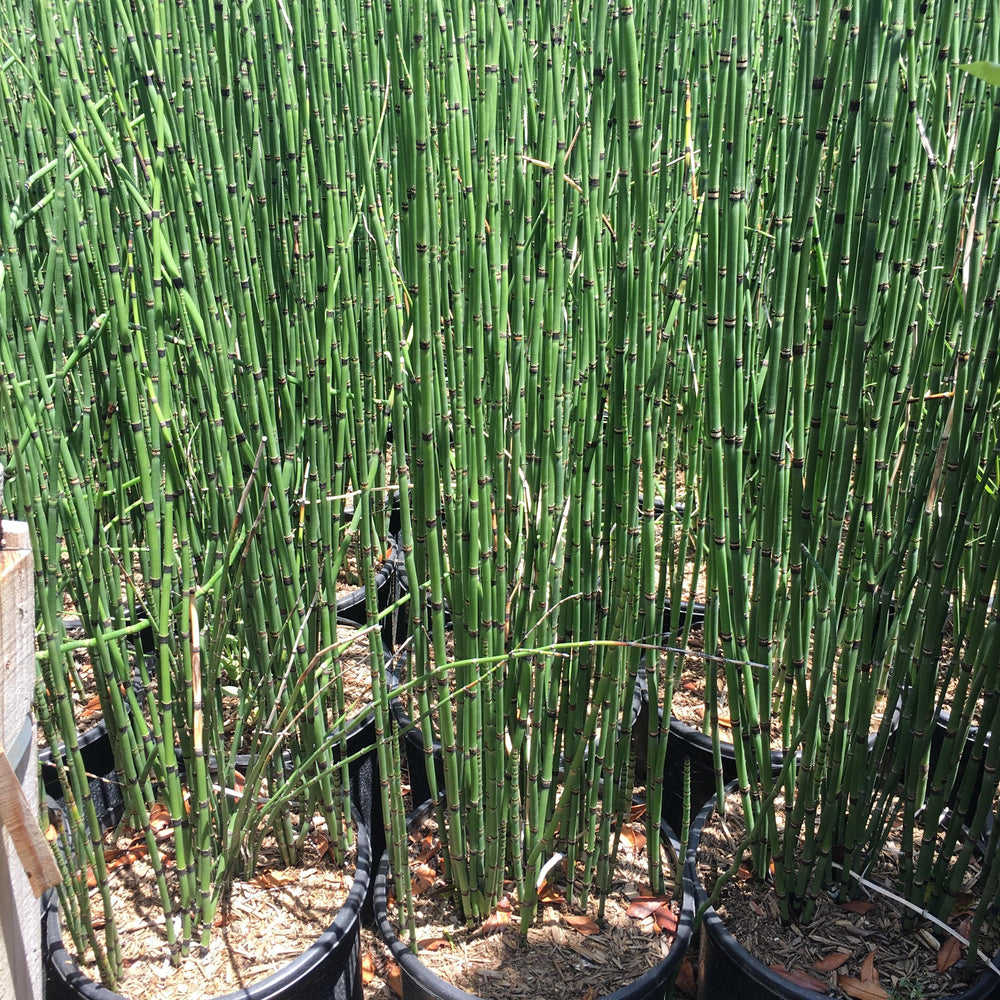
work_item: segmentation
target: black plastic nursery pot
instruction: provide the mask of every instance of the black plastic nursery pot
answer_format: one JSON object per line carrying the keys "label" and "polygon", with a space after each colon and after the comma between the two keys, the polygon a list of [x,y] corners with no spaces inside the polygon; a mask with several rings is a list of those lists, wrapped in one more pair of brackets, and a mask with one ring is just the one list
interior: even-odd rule
{"label": "black plastic nursery pot", "polygon": [[[375,877],[375,913],[378,929],[400,970],[404,1000],[480,1000],[477,996],[453,985],[432,972],[395,933],[389,914],[389,885],[391,880],[389,855],[385,852],[379,862]],[[611,993],[602,995],[601,1000],[666,1000],[690,944],[694,911],[694,900],[685,884],[683,903],[674,940],[667,955],[655,966]],[[664,843],[678,843],[672,831],[663,824]],[[550,995],[545,983],[539,983],[537,997],[546,1000]],[[430,804],[426,803],[411,816],[411,824]]]}
{"label": "black plastic nursery pot", "polygon": [[[967,736],[960,760],[957,774],[962,775],[971,767],[978,767],[969,812],[964,819],[969,820],[974,812],[985,777],[984,763],[981,759],[977,763],[973,758],[973,749],[978,733],[974,726]],[[950,715],[947,711],[940,711],[937,716],[931,738],[930,758],[929,763],[930,774],[933,775],[938,760],[945,749],[950,738],[948,734]],[[957,808],[959,793],[957,782],[948,805],[952,809]],[[990,744],[994,733],[988,732],[986,736],[986,743]],[[987,832],[992,825],[992,817],[987,817]]]}
{"label": "black plastic nursery pot", "polygon": [[[353,884],[348,897],[332,924],[303,953],[273,974],[241,990],[227,994],[219,1000],[364,1000],[361,973],[360,931],[363,905],[368,893],[372,860],[371,846],[367,828],[361,822],[357,826],[357,866]],[[43,897],[42,946],[47,971],[46,1000],[127,1000],[123,995],[103,987],[84,974],[66,949],[62,941],[58,897],[53,889]]]}
{"label": "black plastic nursery pot", "polygon": [[[427,769],[428,758],[432,758],[439,791],[444,788],[444,766],[440,744],[436,739],[429,748],[425,746],[421,730],[409,715],[400,697],[394,695],[389,702],[395,734],[400,741],[401,756],[406,763],[410,786],[412,802],[419,803],[432,798]],[[404,682],[410,657],[409,650],[402,650],[387,658],[386,681],[390,692],[396,690]]]}
{"label": "black plastic nursery pot", "polygon": [[[406,592],[405,572],[401,557],[399,501],[397,495],[392,502],[383,557],[376,569],[375,579],[378,610],[384,612],[393,607]],[[337,601],[337,617],[360,627],[368,623],[365,587],[360,587],[339,597]],[[405,639],[408,631],[408,619],[405,606],[393,610],[383,618],[381,628],[383,640],[392,649]]]}
{"label": "black plastic nursery pot", "polygon": [[[356,872],[348,897],[332,924],[300,955],[267,978],[236,992],[224,995],[224,1000],[363,1000],[361,973],[360,927],[372,918],[373,894],[372,868],[376,845],[380,856],[385,845],[375,748],[376,730],[371,708],[351,722],[346,739],[350,794],[355,813],[357,836]],[[87,977],[63,944],[58,894],[52,889],[42,899],[42,948],[46,969],[46,998],[50,1000],[124,1000],[128,999]],[[118,823],[123,814],[124,804],[110,736],[102,723],[87,732],[79,740],[90,779],[90,788],[100,820],[108,829]],[[50,808],[61,809],[61,793],[50,753],[41,768]],[[250,758],[238,758],[236,768],[249,767]]]}
{"label": "black plastic nursery pot", "polygon": [[[397,580],[399,564],[396,554],[397,543],[394,536],[390,540],[391,550],[390,555],[377,568],[375,581],[379,611],[390,607],[399,597]],[[366,590],[362,587],[341,596],[337,601],[337,617],[358,626],[364,626],[367,622]],[[384,641],[393,646],[396,641],[395,634],[398,629],[394,623],[397,616],[387,616],[383,621],[381,628]]]}
{"label": "black plastic nursery pot", "polygon": [[[673,829],[681,829],[684,807],[684,774],[685,760],[690,761],[690,813],[695,817],[709,799],[715,796],[717,789],[712,737],[672,717],[669,723],[668,749],[663,772],[663,818]],[[735,750],[731,743],[722,743],[720,747],[723,785],[727,785],[737,777]],[[771,751],[772,773],[776,775],[781,771],[784,758],[779,751]],[[747,755],[752,757],[752,751],[748,749]]]}
{"label": "black plastic nursery pot", "polygon": [[[686,761],[690,763],[690,816],[692,820],[717,792],[717,777],[711,736],[672,716],[669,722],[668,749],[663,771],[663,801],[662,818],[675,830],[682,829],[684,808],[684,774]],[[721,742],[720,749],[723,788],[737,778],[736,755],[733,743]],[[639,724],[636,729],[636,752],[642,751],[646,737],[650,707],[644,674],[640,679],[643,686],[643,701]],[[781,772],[785,758],[781,751],[771,751],[771,773],[776,776]],[[703,624],[705,611],[704,605],[695,604],[689,608],[693,624]],[[748,734],[744,733],[746,757],[751,759],[755,753]],[[670,636],[670,607],[665,608],[664,635]],[[689,609],[685,604],[681,609],[682,615],[687,616]],[[874,733],[869,740],[870,748],[876,742]],[[898,721],[898,710],[893,720],[894,726]]]}
{"label": "black plastic nursery pot", "polygon": [[[105,725],[102,721],[78,736],[78,744],[88,779],[89,790],[98,816],[110,826],[116,825],[123,815],[124,803],[114,757],[112,741]],[[60,808],[62,800],[62,791],[58,776],[58,765],[53,758],[52,751],[47,748],[39,752],[42,787],[51,807]]]}
{"label": "black plastic nursery pot", "polygon": [[[743,948],[727,929],[722,919],[712,906],[704,912],[698,933],[698,1000],[813,1000],[831,994],[823,994],[792,982],[774,972]],[[714,795],[702,809],[692,826],[684,872],[685,894],[693,897],[695,909],[699,910],[709,898],[698,876],[697,853],[702,830],[714,810],[716,800]],[[1000,1000],[1000,977],[987,970],[981,977],[964,992],[951,995],[947,1000]],[[935,1000],[930,994],[922,994],[923,1000]],[[1000,951],[992,961],[1000,965]]]}

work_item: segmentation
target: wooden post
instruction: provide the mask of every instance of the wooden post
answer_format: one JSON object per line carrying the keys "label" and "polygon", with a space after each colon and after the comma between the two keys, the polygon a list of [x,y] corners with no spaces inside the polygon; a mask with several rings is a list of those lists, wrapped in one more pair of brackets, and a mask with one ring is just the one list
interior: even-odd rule
{"label": "wooden post", "polygon": [[18,779],[22,791],[34,826],[18,829],[7,809],[0,840],[0,996],[40,1000],[43,994],[40,930],[40,907],[21,856],[26,836],[34,838],[37,831],[38,796],[36,731],[31,709],[35,687],[33,566],[28,529],[25,523],[3,521],[4,548],[0,552],[0,746]]}

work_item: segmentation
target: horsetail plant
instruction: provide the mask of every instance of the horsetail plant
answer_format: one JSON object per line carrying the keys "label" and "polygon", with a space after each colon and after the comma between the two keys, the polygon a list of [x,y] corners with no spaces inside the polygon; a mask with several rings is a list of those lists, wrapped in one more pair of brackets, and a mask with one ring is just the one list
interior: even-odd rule
{"label": "horsetail plant", "polygon": [[[126,821],[144,833],[174,960],[209,940],[216,906],[266,834],[293,863],[319,820],[340,858],[351,845],[346,732],[356,705],[344,695],[340,658],[346,639],[337,618],[337,582],[350,563],[367,593],[371,655],[380,660],[373,565],[386,554],[391,497],[386,461],[388,406],[383,318],[364,283],[368,252],[353,164],[375,155],[380,113],[350,73],[339,16],[325,5],[299,6],[287,20],[263,4],[242,9],[239,22],[194,6],[84,6],[41,0],[28,6],[4,3],[2,192],[2,448],[17,471],[11,505],[31,525],[38,581],[40,715],[61,770],[69,887],[62,901],[79,954],[90,948],[109,987],[122,972],[101,829],[78,748],[73,701],[82,691],[73,653],[86,649],[94,672],[83,694],[96,694],[117,753]],[[106,919],[102,941],[90,916],[87,877],[96,880]],[[168,844],[156,836],[150,817],[163,811],[173,832]],[[246,752],[254,762],[238,797],[237,757]],[[85,638],[67,640],[67,601]],[[348,107],[370,116],[355,133]],[[267,808],[251,808],[266,788]]]}
{"label": "horsetail plant", "polygon": [[[419,4],[367,9],[372,36],[398,39],[388,51],[386,140],[394,151],[385,185],[397,195],[398,213],[370,212],[365,226],[386,251],[382,280],[402,305],[389,329],[389,350],[397,365],[392,438],[399,477],[403,553],[410,594],[408,647],[398,656],[412,726],[423,738],[427,776],[445,849],[446,867],[467,924],[475,926],[493,913],[509,879],[515,886],[523,935],[535,917],[541,880],[562,856],[572,875],[569,896],[585,902],[592,891],[602,899],[635,786],[630,741],[633,701],[643,644],[658,645],[665,588],[684,585],[670,557],[671,582],[659,576],[655,523],[666,461],[679,461],[668,389],[690,381],[689,354],[672,332],[684,322],[681,295],[691,258],[697,209],[690,193],[675,203],[672,196],[689,183],[683,124],[645,100],[644,84],[680,98],[685,89],[666,32],[681,29],[681,15],[665,23],[655,12],[539,3],[516,11],[479,3],[452,5]],[[661,785],[650,782],[648,812],[652,885],[663,891],[659,831]],[[408,878],[404,830],[392,829],[393,872],[406,923]],[[402,816],[397,774],[386,780],[386,812]],[[659,697],[668,697],[673,674],[656,670]],[[440,775],[431,747],[440,744]]]}
{"label": "horsetail plant", "polygon": [[[727,9],[719,22],[702,20],[704,59],[694,98],[701,127],[702,251],[697,262],[704,358],[707,621],[705,646],[725,664],[721,694],[709,670],[705,689],[713,713],[724,692],[732,719],[739,803],[748,830],[731,872],[748,849],[756,875],[774,879],[783,920],[807,922],[830,884],[855,893],[898,822],[902,829],[901,892],[917,911],[947,921],[977,845],[984,849],[969,954],[995,897],[997,781],[997,699],[994,523],[997,516],[997,328],[993,311],[1000,275],[994,250],[998,208],[996,162],[1000,117],[996,94],[948,60],[997,59],[997,24],[983,4],[968,21],[898,5],[858,4],[841,10],[805,3],[792,5],[796,31],[776,33],[766,5]],[[947,709],[944,748],[932,758],[935,725]],[[785,755],[780,775],[771,770],[775,743]],[[959,765],[971,735],[971,769]]]}
{"label": "horsetail plant", "polygon": [[[263,835],[232,797],[235,749],[224,738],[223,691],[237,695],[236,740],[260,752],[253,779],[270,794],[266,828],[294,859],[317,813],[340,835],[349,818],[335,586],[351,549],[364,577],[369,622],[378,615],[371,567],[385,547],[390,496],[397,488],[411,628],[405,687],[426,748],[440,741],[443,783],[428,756],[427,775],[465,921],[485,920],[513,879],[526,932],[553,857],[564,855],[580,896],[602,892],[636,783],[629,738],[636,678],[644,675],[651,704],[646,786],[651,885],[663,889],[658,838],[666,725],[696,587],[705,581],[709,729],[727,698],[754,871],[773,871],[784,918],[806,920],[824,886],[862,874],[898,816],[907,831],[951,806],[944,846],[913,832],[906,893],[945,916],[967,857],[946,872],[950,845],[996,834],[996,789],[956,767],[962,746],[996,775],[996,496],[996,90],[957,67],[998,62],[997,18],[978,0],[967,18],[905,4],[536,4],[87,5],[3,2],[1,187],[2,449],[15,471],[9,502],[32,526],[39,587],[40,714],[53,743],[65,742],[64,795],[81,878],[90,867],[108,908],[101,835],[75,740],[73,643],[87,649],[121,758],[129,819],[143,823],[161,805],[176,829],[176,881],[149,837],[165,912],[180,917],[175,956],[202,940],[247,836]],[[378,741],[396,889],[406,905],[407,869],[398,746]],[[85,910],[79,923],[111,984],[120,971],[113,919],[100,943]],[[373,642],[372,682],[378,733],[389,731],[387,670]],[[945,750],[930,765],[934,719],[949,706]],[[63,597],[75,604],[86,638],[67,640]],[[771,775],[771,738],[785,753],[780,776]],[[1000,877],[995,862],[985,873],[984,901]]]}

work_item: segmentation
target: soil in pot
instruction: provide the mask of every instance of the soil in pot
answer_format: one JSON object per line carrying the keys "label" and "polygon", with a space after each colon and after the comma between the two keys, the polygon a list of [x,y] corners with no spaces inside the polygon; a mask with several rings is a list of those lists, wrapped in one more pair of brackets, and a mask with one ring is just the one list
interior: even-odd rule
{"label": "soil in pot", "polygon": [[[169,1000],[175,996],[203,1000],[237,993],[257,984],[261,997],[356,996],[360,984],[358,948],[344,941],[345,935],[357,937],[362,903],[367,893],[372,858],[366,828],[362,828],[356,848],[342,865],[334,862],[327,839],[319,825],[305,845],[301,866],[286,868],[272,842],[262,844],[253,878],[237,881],[217,912],[210,945],[204,951],[193,944],[190,957],[172,966],[164,928],[164,917],[150,867],[143,856],[143,835],[109,837],[108,855],[114,912],[119,931],[125,973],[113,992],[93,994],[107,999],[121,995],[133,1000]],[[331,950],[345,950],[353,951],[336,992],[303,993],[311,965],[324,961]],[[53,964],[75,978],[78,971],[97,980],[97,967],[86,962],[67,971],[59,960]],[[91,900],[97,928],[103,921],[99,895],[94,889]],[[58,996],[71,995],[60,976],[54,983]],[[332,982],[339,969],[331,961],[325,977]],[[152,819],[170,830],[168,817]],[[57,947],[50,934],[49,951]]]}
{"label": "soil in pot", "polygon": [[[724,887],[718,906],[702,928],[700,997],[708,1000],[718,983],[719,968],[730,959],[723,944],[725,931],[754,959],[753,970],[778,981],[789,993],[749,990],[740,996],[766,997],[827,995],[878,1000],[963,996],[986,966],[979,961],[970,975],[964,950],[948,934],[926,920],[909,927],[910,912],[883,893],[869,888],[856,899],[821,897],[815,918],[806,926],[781,924],[774,888],[742,871]],[[688,875],[695,878],[690,866],[697,857],[698,905],[705,899],[703,889],[731,864],[733,845],[744,834],[737,798],[732,796],[725,826],[708,805],[692,833]],[[899,868],[900,842],[895,840],[867,874],[867,880],[891,891]],[[962,921],[973,903],[979,867],[974,863],[950,924],[962,933]],[[992,956],[1000,943],[1000,914],[994,914],[984,927],[980,950]],[[813,993],[795,992],[803,988]]]}
{"label": "soil in pot", "polygon": [[[596,899],[583,909],[567,903],[566,869],[559,865],[549,873],[542,892],[543,902],[524,948],[518,946],[518,910],[512,891],[484,926],[471,931],[465,927],[441,873],[441,851],[433,819],[411,827],[410,846],[418,930],[419,963],[451,988],[489,1000],[544,997],[550,1000],[607,997],[630,982],[656,974],[670,955],[676,961],[664,975],[674,972],[684,952],[690,932],[691,907],[650,894],[641,816],[636,815],[623,831],[621,852],[612,890],[606,904],[603,925],[598,925]],[[384,881],[388,862],[385,858],[380,872]],[[390,962],[383,976],[395,975]],[[400,928],[390,924],[392,937]],[[404,996],[408,995],[404,973]],[[442,995],[436,991],[419,995]]]}

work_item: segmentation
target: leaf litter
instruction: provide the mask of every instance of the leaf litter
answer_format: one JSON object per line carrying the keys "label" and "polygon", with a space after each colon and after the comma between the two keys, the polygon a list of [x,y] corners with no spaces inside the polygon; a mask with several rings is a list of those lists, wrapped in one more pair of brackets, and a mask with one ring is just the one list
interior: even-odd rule
{"label": "leaf litter", "polygon": [[[646,852],[637,814],[628,833],[623,830],[615,880],[606,904],[604,925],[598,924],[596,901],[592,900],[585,913],[567,906],[564,865],[552,872],[540,891],[539,915],[529,932],[527,948],[518,948],[519,921],[513,887],[487,922],[489,933],[467,930],[442,877],[415,898],[421,961],[432,971],[459,988],[489,1000],[537,1000],[539,983],[545,983],[548,1000],[579,1000],[603,997],[658,964],[669,950],[677,926],[678,908],[667,896],[656,896],[649,891]],[[398,971],[379,942],[367,937],[365,946],[382,969],[365,988],[366,1000],[400,995],[390,978]],[[428,846],[437,833],[431,821],[418,833],[412,861],[418,866],[439,865],[439,853]]]}

